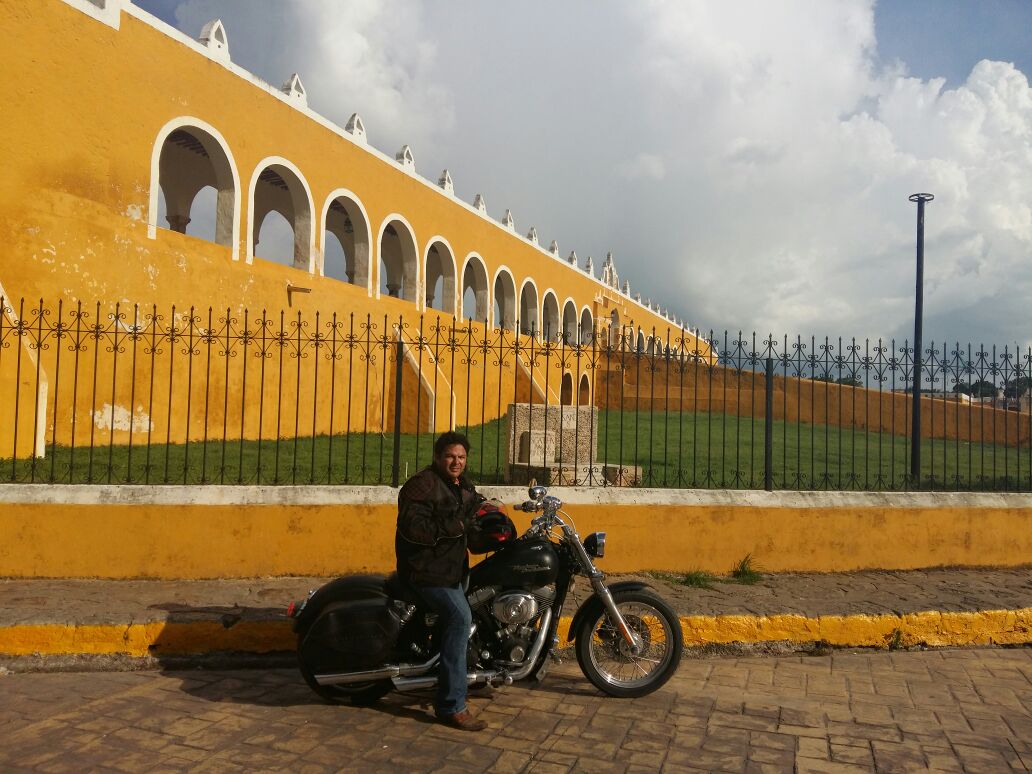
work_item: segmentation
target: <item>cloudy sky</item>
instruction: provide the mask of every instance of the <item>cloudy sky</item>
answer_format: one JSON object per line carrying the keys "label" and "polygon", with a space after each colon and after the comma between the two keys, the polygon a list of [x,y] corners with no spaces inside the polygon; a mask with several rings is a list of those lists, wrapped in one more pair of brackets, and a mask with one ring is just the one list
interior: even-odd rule
{"label": "cloudy sky", "polygon": [[906,196],[929,190],[926,238],[925,338],[1032,344],[1032,3],[1027,0],[736,0],[580,0],[497,3],[477,1],[351,0],[134,0],[137,4],[193,36],[212,17],[226,22],[233,60],[273,84],[299,71],[313,109],[342,124],[353,111],[361,113],[372,144],[391,155],[405,142],[413,147],[418,173],[433,179],[449,168],[459,196],[469,201],[479,192],[496,218],[510,207],[521,233],[535,225],[542,240],[596,261],[612,249],[621,277],[695,326],[807,335],[908,336],[913,328],[915,209]]}

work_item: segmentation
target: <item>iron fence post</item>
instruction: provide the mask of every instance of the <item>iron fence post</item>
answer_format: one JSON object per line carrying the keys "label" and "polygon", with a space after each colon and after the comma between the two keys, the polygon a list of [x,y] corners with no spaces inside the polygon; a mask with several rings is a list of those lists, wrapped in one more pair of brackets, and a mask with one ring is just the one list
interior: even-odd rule
{"label": "iron fence post", "polygon": [[925,203],[934,199],[931,193],[916,193],[908,197],[909,201],[917,203],[916,274],[913,372],[912,395],[911,472],[912,485],[916,489],[920,489],[921,451],[921,413],[920,409],[921,389],[920,381],[921,375],[921,366],[923,299],[924,237],[924,223]]}
{"label": "iron fence post", "polygon": [[402,321],[399,317],[396,347],[395,400],[392,471],[392,486],[397,488],[400,484],[400,450],[403,371],[404,347],[402,328]]}
{"label": "iron fence post", "polygon": [[765,365],[765,416],[764,439],[764,487],[766,491],[773,491],[773,409],[774,365],[773,358],[768,356]]}

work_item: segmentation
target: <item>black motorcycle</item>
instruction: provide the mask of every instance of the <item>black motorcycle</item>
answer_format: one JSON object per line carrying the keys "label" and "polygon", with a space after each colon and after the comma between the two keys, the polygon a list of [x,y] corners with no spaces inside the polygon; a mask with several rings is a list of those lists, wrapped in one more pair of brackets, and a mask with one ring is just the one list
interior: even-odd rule
{"label": "black motorcycle", "polygon": [[[577,574],[587,577],[594,592],[575,613],[569,632],[582,672],[598,689],[614,697],[638,697],[655,691],[673,675],[681,659],[684,639],[677,614],[646,584],[634,580],[606,585],[605,576],[593,563],[605,553],[605,533],[592,533],[582,543],[567,513],[560,517],[561,501],[542,487],[531,487],[528,501],[515,509],[539,514],[520,538],[504,544],[469,571],[466,592],[473,618],[468,647],[468,683],[506,685],[523,679],[543,679],[559,642],[557,631],[566,598]],[[394,573],[388,577],[369,575],[348,576],[332,581],[287,609],[298,637],[297,655],[302,676],[318,695],[331,702],[370,703],[392,690],[426,689],[436,685],[438,653],[433,614],[428,612],[415,590],[404,585]]]}

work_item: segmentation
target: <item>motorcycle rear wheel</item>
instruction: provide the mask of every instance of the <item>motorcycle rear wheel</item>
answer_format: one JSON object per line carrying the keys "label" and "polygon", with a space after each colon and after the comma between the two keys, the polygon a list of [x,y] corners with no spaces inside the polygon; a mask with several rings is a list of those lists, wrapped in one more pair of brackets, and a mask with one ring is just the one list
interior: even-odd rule
{"label": "motorcycle rear wheel", "polygon": [[306,683],[316,694],[329,703],[334,704],[350,704],[358,706],[367,706],[373,704],[392,690],[394,684],[389,680],[383,680],[349,684],[335,685],[322,685],[317,682],[313,671],[304,659],[302,654],[301,645],[307,634],[307,629],[299,632],[297,653],[299,669]]}
{"label": "motorcycle rear wheel", "polygon": [[584,674],[598,689],[611,696],[619,698],[632,698],[646,695],[658,689],[672,677],[678,666],[683,652],[683,635],[678,616],[662,598],[649,590],[634,590],[614,593],[614,601],[628,625],[642,641],[643,649],[637,654],[632,653],[625,639],[612,622],[604,608],[584,619],[575,635],[577,660]]}

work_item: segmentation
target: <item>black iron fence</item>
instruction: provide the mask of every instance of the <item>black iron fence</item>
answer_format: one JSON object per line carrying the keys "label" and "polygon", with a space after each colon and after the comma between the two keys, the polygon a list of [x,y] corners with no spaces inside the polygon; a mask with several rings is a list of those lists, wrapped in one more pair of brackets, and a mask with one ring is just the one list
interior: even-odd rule
{"label": "black iron fence", "polygon": [[632,327],[528,336],[432,313],[404,316],[168,308],[0,301],[0,481],[53,483],[320,484],[395,484],[430,461],[435,435],[454,426],[472,438],[471,472],[480,483],[528,483],[699,488],[865,490],[911,489],[1032,491],[1032,414],[1029,410],[1032,350],[952,343],[927,345],[921,360],[921,477],[910,476],[912,352],[906,341],[781,337],[720,333],[664,333]]}

